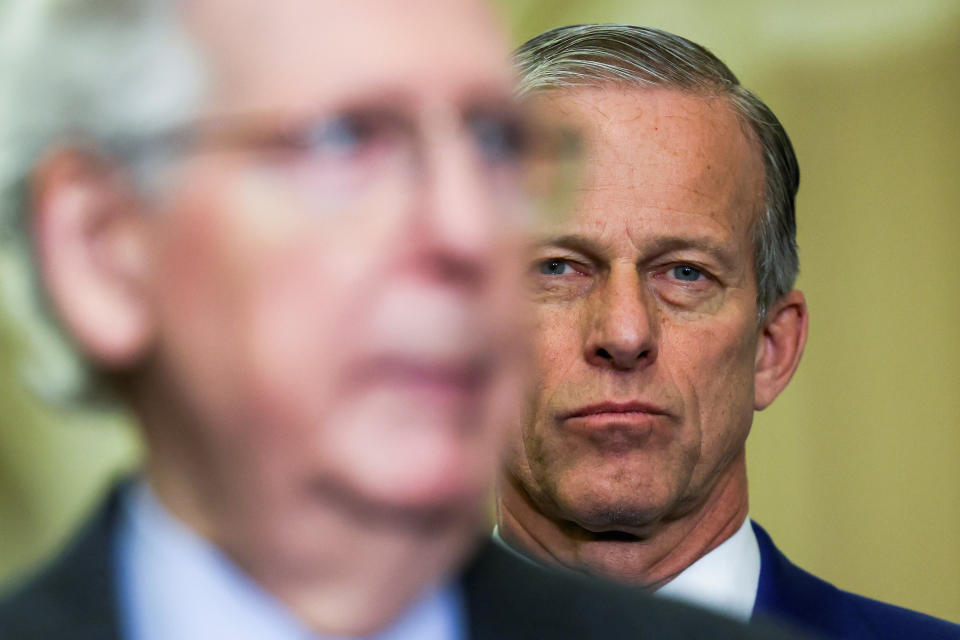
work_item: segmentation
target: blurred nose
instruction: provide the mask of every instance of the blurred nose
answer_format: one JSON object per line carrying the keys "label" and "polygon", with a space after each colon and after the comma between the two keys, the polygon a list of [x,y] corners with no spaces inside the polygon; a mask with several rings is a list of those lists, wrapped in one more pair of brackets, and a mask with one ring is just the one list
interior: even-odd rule
{"label": "blurred nose", "polygon": [[613,264],[608,277],[594,292],[589,301],[590,307],[584,356],[588,362],[594,366],[621,371],[630,371],[648,366],[654,362],[657,356],[657,330],[655,320],[655,309],[648,307],[650,299],[642,284],[640,275],[633,264]]}
{"label": "blurred nose", "polygon": [[482,167],[478,166],[467,138],[460,130],[459,122],[435,122],[428,126],[419,177],[421,188],[415,206],[416,223],[414,240],[423,263],[434,275],[462,284],[476,285],[485,281],[494,262],[494,252],[502,245],[503,235],[501,225],[497,224],[498,211],[493,197],[483,179]]}

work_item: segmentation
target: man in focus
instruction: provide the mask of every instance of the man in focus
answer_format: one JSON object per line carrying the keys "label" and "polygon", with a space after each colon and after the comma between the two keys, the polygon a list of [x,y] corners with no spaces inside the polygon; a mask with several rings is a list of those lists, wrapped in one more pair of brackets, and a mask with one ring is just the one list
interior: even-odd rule
{"label": "man in focus", "polygon": [[0,633],[4,638],[287,639],[363,636],[382,638],[588,638],[598,627],[610,638],[706,634],[741,638],[747,631],[687,612],[653,607],[628,592],[536,571],[479,541],[484,499],[520,389],[526,341],[516,275],[525,228],[533,218],[526,169],[550,165],[550,146],[517,113],[504,43],[485,5],[469,0],[363,0],[355,2],[201,0],[197,2],[26,0],[7,8],[2,37],[2,202],[7,223],[23,215],[44,296],[69,340],[98,378],[131,406],[142,428],[147,453],[142,476],[122,485],[57,561],[0,603]]}
{"label": "man in focus", "polygon": [[800,360],[807,336],[808,314],[803,294],[793,288],[798,268],[794,204],[800,174],[790,140],[774,114],[705,48],[672,34],[623,24],[561,27],[532,39],[517,51],[523,94],[545,120],[580,129],[585,139],[585,173],[573,216],[545,230],[532,258],[529,285],[536,316],[536,382],[500,488],[497,536],[507,545],[541,561],[657,590],[661,594],[701,604],[742,620],[770,615],[827,638],[960,637],[958,626],[841,591],[792,565],[748,516],[745,444],[755,411],[766,409],[788,384]]}

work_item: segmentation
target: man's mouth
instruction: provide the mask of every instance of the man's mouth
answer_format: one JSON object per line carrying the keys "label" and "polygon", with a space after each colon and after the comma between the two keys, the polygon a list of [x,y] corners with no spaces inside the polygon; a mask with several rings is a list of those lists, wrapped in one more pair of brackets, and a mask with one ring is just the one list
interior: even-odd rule
{"label": "man's mouth", "polygon": [[602,402],[587,405],[559,414],[559,424],[563,430],[584,436],[599,446],[609,450],[627,452],[643,445],[654,432],[656,427],[671,415],[667,410],[656,404],[645,402]]}
{"label": "man's mouth", "polygon": [[560,418],[564,420],[576,418],[604,419],[608,418],[612,419],[649,416],[666,416],[669,412],[655,404],[642,402],[601,402],[580,407],[571,411],[561,413]]}

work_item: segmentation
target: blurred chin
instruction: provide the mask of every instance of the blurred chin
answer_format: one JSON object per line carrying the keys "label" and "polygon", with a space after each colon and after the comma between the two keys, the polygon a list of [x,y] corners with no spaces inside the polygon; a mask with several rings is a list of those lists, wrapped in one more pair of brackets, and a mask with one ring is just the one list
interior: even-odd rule
{"label": "blurred chin", "polygon": [[464,473],[462,469],[452,469],[456,465],[427,462],[414,473],[410,468],[384,467],[376,474],[353,474],[348,469],[342,475],[346,485],[353,489],[360,501],[374,508],[381,507],[386,512],[406,510],[408,516],[447,514],[473,512],[479,507],[485,495],[486,483]]}
{"label": "blurred chin", "polygon": [[337,414],[325,427],[328,455],[334,467],[334,474],[371,502],[394,508],[408,508],[412,510],[456,508],[472,510],[482,501],[495,468],[497,456],[496,444],[475,416],[464,416],[463,407],[416,397],[385,397],[381,395],[353,402],[349,408]]}

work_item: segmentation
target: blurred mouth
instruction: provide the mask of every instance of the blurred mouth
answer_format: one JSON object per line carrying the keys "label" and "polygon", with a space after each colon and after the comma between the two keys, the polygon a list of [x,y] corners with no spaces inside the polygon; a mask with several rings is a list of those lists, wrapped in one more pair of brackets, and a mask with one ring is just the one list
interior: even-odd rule
{"label": "blurred mouth", "polygon": [[356,389],[391,388],[401,392],[415,393],[454,399],[465,399],[475,397],[486,388],[491,373],[490,368],[485,362],[469,359],[439,360],[408,357],[382,357],[369,360],[358,367],[350,377],[351,387]]}

